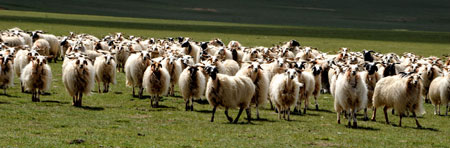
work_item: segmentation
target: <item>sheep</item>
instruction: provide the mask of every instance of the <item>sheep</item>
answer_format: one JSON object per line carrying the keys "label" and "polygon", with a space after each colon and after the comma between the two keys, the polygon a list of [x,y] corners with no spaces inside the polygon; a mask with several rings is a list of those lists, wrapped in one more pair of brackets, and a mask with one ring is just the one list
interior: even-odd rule
{"label": "sheep", "polygon": [[303,111],[305,115],[309,104],[309,99],[311,95],[312,97],[314,90],[315,92],[315,86],[316,82],[315,81],[315,77],[311,71],[303,71],[301,66],[297,65],[298,71],[297,77],[298,82],[303,84],[303,86],[299,91],[299,101],[298,99],[295,109],[294,107],[294,112],[297,111],[300,113],[301,113],[300,109],[302,101],[305,103]]}
{"label": "sheep", "polygon": [[[31,51],[25,50],[20,50],[16,53],[16,57],[14,59],[13,63],[15,74],[19,77],[20,77],[24,67],[30,63],[32,57],[35,57],[39,55],[39,53],[35,50],[29,50]],[[21,92],[24,92],[24,87],[22,82],[20,79],[21,88]]]}
{"label": "sheep", "polygon": [[139,98],[142,98],[143,88],[142,84],[144,72],[145,72],[147,67],[151,64],[150,61],[150,54],[146,51],[141,51],[141,52],[134,54],[130,55],[125,64],[126,83],[128,87],[129,86],[132,87],[133,96],[135,96],[135,87],[139,87]]}
{"label": "sheep", "polygon": [[43,56],[37,56],[32,58],[35,60],[33,60],[23,68],[23,71],[20,76],[20,80],[23,84],[24,88],[32,93],[32,101],[35,102],[40,102],[40,97],[41,91],[45,91],[50,89],[52,78],[51,68],[50,67],[47,63],[47,57]]}
{"label": "sheep", "polygon": [[381,76],[378,72],[377,74],[378,68],[376,65],[379,63],[373,62],[371,63],[366,63],[364,67],[365,67],[366,71],[362,72],[361,71],[361,76],[364,82],[366,83],[368,92],[367,91],[368,100],[366,108],[364,108],[364,120],[368,120],[367,115],[367,108],[373,106],[373,102],[372,100],[375,87],[377,82],[381,79]]}
{"label": "sheep", "polygon": [[311,72],[314,78],[314,89],[312,93],[313,97],[314,95],[315,102],[315,106],[316,110],[320,110],[319,109],[318,101],[317,100],[320,94],[320,91],[322,87],[322,77],[321,79],[323,69],[322,68],[319,64],[315,64],[312,68],[312,70]]}
{"label": "sheep", "polygon": [[16,36],[0,36],[0,41],[1,43],[5,43],[5,45],[7,45],[11,47],[22,46],[20,45],[25,45],[25,44],[21,39],[20,37]]}
{"label": "sheep", "polygon": [[372,53],[376,53],[372,50],[366,50],[364,49],[362,53],[363,53],[364,57],[364,61],[370,62],[374,62],[374,57],[370,54]]}
{"label": "sheep", "polygon": [[179,59],[181,62],[181,66],[183,70],[189,66],[190,65],[194,65],[194,62],[192,57],[188,55],[184,55],[181,59]]}
{"label": "sheep", "polygon": [[[446,107],[446,112],[445,114],[447,117],[449,108],[450,90],[450,75],[447,74],[446,76],[441,76],[434,79],[431,83],[429,89],[428,96],[435,108],[435,116],[436,114],[440,115],[440,107],[441,105],[445,105]],[[443,68],[448,70],[450,70],[447,68]]]}
{"label": "sheep", "polygon": [[246,62],[255,61],[259,59],[262,59],[262,56],[257,49],[251,49],[251,51],[250,52],[246,52],[243,57],[242,61]]}
{"label": "sheep", "polygon": [[[194,109],[193,104],[193,99],[197,98],[197,99],[201,98],[204,94],[206,87],[206,80],[205,76],[201,70],[200,72],[200,67],[196,65],[192,65],[194,66],[189,66],[183,70],[178,81],[180,92],[184,99],[185,103],[185,110],[187,111],[190,109],[192,112]],[[188,104],[191,103],[191,105]]]}
{"label": "sheep", "polygon": [[102,93],[100,85],[101,82],[103,82],[103,92],[105,93],[109,92],[109,87],[110,83],[115,84],[116,84],[116,63],[114,58],[114,54],[105,53],[101,56],[97,57],[94,63],[95,77],[95,79],[98,84],[98,93]]}
{"label": "sheep", "polygon": [[195,44],[188,41],[185,42],[180,46],[183,47],[183,53],[186,55],[190,55],[193,59],[195,64],[198,63],[199,63],[201,47]]}
{"label": "sheep", "polygon": [[425,102],[426,100],[429,104],[428,100],[429,102],[428,94],[430,90],[429,88],[432,81],[436,78],[440,76],[442,72],[439,67],[430,64],[426,64],[428,65],[424,66],[419,70],[422,75],[422,78],[424,79],[421,79],[422,83],[422,91],[421,95],[425,97]]}
{"label": "sheep", "polygon": [[[144,73],[143,80],[143,85],[144,87],[151,96],[151,106],[154,107],[158,107],[159,97],[168,93],[170,82],[170,75],[168,71],[164,68],[162,67],[161,62],[162,61],[153,61],[152,59],[151,63],[153,63],[149,66],[148,66]],[[152,103],[155,101],[155,104]]]}
{"label": "sheep", "polygon": [[[242,76],[230,76],[223,74],[219,74],[219,70],[215,66],[211,66],[206,68],[207,73],[210,77],[207,82],[206,91],[205,95],[210,105],[213,107],[211,121],[212,123],[214,120],[214,115],[218,106],[221,106],[225,108],[225,114],[229,122],[237,123],[239,118],[241,114],[244,109],[246,110],[248,123],[250,123],[251,119],[250,106],[251,100],[255,92],[255,86],[250,78]],[[239,112],[237,116],[234,121],[228,114],[228,108],[236,108],[239,107]]]}
{"label": "sheep", "polygon": [[395,109],[398,113],[400,118],[399,124],[400,128],[402,119],[404,113],[408,111],[412,113],[415,118],[416,124],[418,128],[422,128],[417,119],[416,113],[420,114],[424,113],[422,100],[420,95],[421,91],[421,79],[419,74],[406,74],[402,73],[404,74],[393,76],[387,77],[380,79],[377,84],[374,91],[373,98],[373,105],[374,109],[372,117],[372,121],[376,121],[376,111],[378,107],[384,106],[383,110],[384,112],[386,123],[389,124],[387,110],[391,108]]}
{"label": "sheep", "polygon": [[263,69],[267,76],[269,80],[272,80],[273,76],[280,73],[283,73],[286,67],[285,63],[283,58],[277,58],[274,62],[267,64],[261,64],[262,69]]}
{"label": "sheep", "polygon": [[170,84],[169,91],[168,95],[174,96],[174,92],[175,84],[177,84],[181,73],[183,69],[182,70],[181,61],[178,61],[175,56],[169,56],[169,57],[164,59],[161,63],[163,67],[164,68],[169,72],[170,76]]}
{"label": "sheep", "polygon": [[270,83],[269,94],[270,92],[270,99],[275,105],[278,111],[278,118],[281,119],[281,114],[283,111],[283,118],[286,119],[285,115],[286,115],[287,112],[287,120],[290,120],[290,106],[295,105],[299,98],[300,88],[303,87],[303,84],[298,82],[297,79],[297,73],[300,72],[293,69],[287,69],[285,73],[280,74],[276,74],[273,78]]}
{"label": "sheep", "polygon": [[49,56],[49,52],[51,47],[48,41],[44,39],[40,39],[36,40],[33,44],[32,48],[30,48],[36,50],[39,54],[45,56]]}
{"label": "sheep", "polygon": [[214,57],[215,55],[218,59],[223,60],[232,59],[236,61],[237,61],[237,59],[233,59],[233,53],[231,51],[224,48],[220,48],[215,52]]}
{"label": "sheep", "polygon": [[120,46],[120,45],[116,47],[113,51],[115,53],[115,57],[117,64],[117,71],[120,72],[120,71],[124,72],[124,66],[126,62],[130,55],[130,51],[129,51],[128,47],[124,46]]}
{"label": "sheep", "polygon": [[0,88],[3,88],[4,91],[3,91],[6,96],[6,89],[13,86],[14,76],[14,69],[12,56],[8,54],[0,54]]}
{"label": "sheep", "polygon": [[218,57],[214,56],[213,56],[208,60],[210,65],[216,66],[217,69],[218,67],[219,73],[228,75],[233,76],[238,72],[240,68],[238,63],[236,61],[228,59],[222,62]]}
{"label": "sheep", "polygon": [[350,114],[350,116],[348,119],[348,126],[351,126],[351,120],[353,120],[353,127],[357,127],[356,112],[360,110],[365,108],[368,100],[367,95],[367,89],[366,84],[361,77],[358,65],[349,65],[349,67],[344,68],[344,73],[341,73],[339,77],[336,82],[335,94],[334,107],[337,113],[337,123],[340,124],[340,115],[343,110]]}
{"label": "sheep", "polygon": [[252,96],[251,105],[256,105],[256,111],[257,119],[260,119],[259,112],[259,106],[263,105],[268,99],[269,84],[270,82],[264,72],[259,63],[255,62],[251,62],[253,63],[245,68],[244,67],[240,70],[238,72],[235,76],[245,76],[250,78],[253,82],[255,86],[255,92],[253,98]]}
{"label": "sheep", "polygon": [[94,69],[90,61],[84,57],[78,57],[78,58],[71,61],[64,67],[62,79],[66,90],[73,99],[73,101],[72,105],[77,107],[81,107],[82,105],[82,98],[83,94],[86,95],[90,95],[91,90],[94,86],[95,80],[94,82],[95,73]]}
{"label": "sheep", "polygon": [[[35,42],[39,39],[43,39],[47,40],[50,45],[49,54],[52,58],[56,64],[56,60],[59,55],[60,51],[60,43],[56,37],[56,36],[49,34],[42,34],[42,32],[37,31],[39,32],[34,31],[33,33],[32,31],[32,36],[33,42]],[[51,62],[51,60],[48,61]]]}

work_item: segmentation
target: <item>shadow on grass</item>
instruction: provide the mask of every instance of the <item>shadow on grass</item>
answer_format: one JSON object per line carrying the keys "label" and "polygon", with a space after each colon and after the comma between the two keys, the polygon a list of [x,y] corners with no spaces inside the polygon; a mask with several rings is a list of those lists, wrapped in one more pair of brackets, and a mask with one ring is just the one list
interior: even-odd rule
{"label": "shadow on grass", "polygon": [[212,112],[212,110],[194,110],[195,112],[202,113],[211,114]]}
{"label": "shadow on grass", "polygon": [[112,92],[115,94],[123,94],[123,92]]}
{"label": "shadow on grass", "polygon": [[69,102],[62,102],[54,100],[44,100],[40,102],[47,103],[54,103],[65,104],[69,104]]}
{"label": "shadow on grass", "polygon": [[86,110],[97,111],[101,111],[105,109],[103,107],[99,107],[85,106],[81,106],[83,107],[78,107]]}
{"label": "shadow on grass", "polygon": [[206,100],[202,99],[198,100],[193,100],[193,102],[195,102],[199,104],[208,104],[210,103]]}
{"label": "shadow on grass", "polygon": [[254,118],[252,118],[251,121],[255,121],[266,122],[277,122],[275,120],[271,120],[263,118],[258,118],[260,119]]}
{"label": "shadow on grass", "polygon": [[374,131],[378,131],[381,129],[370,127],[359,126],[361,125],[357,126],[359,127],[354,127],[346,125],[345,126],[345,127],[353,129],[364,130]]}
{"label": "shadow on grass", "polygon": [[0,101],[0,104],[10,104],[10,102],[6,102]]}
{"label": "shadow on grass", "polygon": [[322,112],[329,113],[334,113],[334,112],[329,110],[323,109],[316,110],[314,109],[310,111]]}
{"label": "shadow on grass", "polygon": [[5,96],[11,98],[22,98],[19,96],[15,96],[8,94],[2,94],[4,93],[0,94],[0,96]]}
{"label": "shadow on grass", "polygon": [[434,128],[428,127],[423,127],[419,128],[415,126],[413,127],[409,126],[405,126],[399,127],[398,124],[391,123],[392,126],[400,128],[406,128],[420,130],[425,130],[429,131],[438,132],[439,130]]}

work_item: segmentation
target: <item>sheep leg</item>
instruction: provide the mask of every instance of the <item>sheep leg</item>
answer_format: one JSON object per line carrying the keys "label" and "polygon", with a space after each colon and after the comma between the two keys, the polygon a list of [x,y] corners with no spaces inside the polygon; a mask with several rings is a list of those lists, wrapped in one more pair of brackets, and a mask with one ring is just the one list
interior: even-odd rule
{"label": "sheep leg", "polygon": [[387,112],[388,108],[385,106],[383,109],[385,118],[386,124],[390,124],[388,118],[388,113]]}
{"label": "sheep leg", "polygon": [[447,103],[446,108],[446,112],[445,116],[448,116],[449,106]]}
{"label": "sheep leg", "polygon": [[132,90],[132,94],[134,98],[135,96],[135,87],[133,85]]}
{"label": "sheep leg", "polygon": [[20,81],[21,87],[21,91],[23,94],[24,90],[24,87],[22,81]]}
{"label": "sheep leg", "polygon": [[188,111],[189,107],[189,100],[188,98],[185,102],[185,111]]}
{"label": "sheep leg", "polygon": [[318,106],[317,96],[314,96],[315,100],[315,104],[316,110],[319,110],[319,104]]}
{"label": "sheep leg", "polygon": [[212,112],[211,122],[215,121],[214,120],[214,116],[216,111],[217,106],[214,106]]}
{"label": "sheep leg", "polygon": [[365,109],[364,107],[364,119],[362,120],[367,121],[368,119],[367,110],[367,106]]}
{"label": "sheep leg", "polygon": [[154,107],[153,102],[154,97],[152,96],[150,96],[151,104],[152,109]]}
{"label": "sheep leg", "polygon": [[35,95],[34,90],[32,90],[31,94],[32,92],[32,102],[35,102],[35,97],[34,93]]}
{"label": "sheep leg", "polygon": [[399,114],[399,119],[400,117],[399,121],[399,125],[397,126],[401,127],[403,125],[401,124],[402,120],[403,114]]}
{"label": "sheep leg", "polygon": [[440,115],[440,109],[441,105],[439,103],[438,108],[438,115]]}
{"label": "sheep leg", "polygon": [[376,109],[377,108],[373,107],[373,110],[372,119],[370,120],[375,121],[376,121]]}
{"label": "sheep leg", "polygon": [[239,118],[243,111],[243,110],[242,106],[239,110],[238,114],[234,121],[232,122],[235,124],[238,122]]}
{"label": "sheep leg", "polygon": [[305,101],[304,112],[305,115],[306,113],[306,112],[308,105],[307,98]]}
{"label": "sheep leg", "polygon": [[[281,112],[279,110],[278,115],[279,120],[281,120]],[[277,108],[276,110],[278,110]]]}
{"label": "sheep leg", "polygon": [[224,113],[225,113],[226,116],[230,123],[232,123],[233,120],[232,117],[229,116],[228,112],[228,108],[226,108]]}
{"label": "sheep leg", "polygon": [[260,119],[259,112],[259,106],[257,102],[256,105],[256,111],[257,119]]}
{"label": "sheep leg", "polygon": [[73,100],[72,105],[75,106],[76,104],[76,97],[75,99],[76,96],[77,95],[73,96]]}
{"label": "sheep leg", "polygon": [[337,123],[340,124],[340,120],[341,114],[340,116],[341,112],[339,110],[337,113]]}
{"label": "sheep leg", "polygon": [[392,110],[392,115],[396,114],[395,113],[395,110],[393,108]]}
{"label": "sheep leg", "polygon": [[438,113],[437,109],[437,105],[434,105],[434,115],[437,115]]}
{"label": "sheep leg", "polygon": [[40,94],[41,92],[38,88],[38,93],[36,95],[36,102],[40,102]]}
{"label": "sheep leg", "polygon": [[250,124],[251,122],[251,109],[249,106],[246,110],[248,123]]}
{"label": "sheep leg", "polygon": [[353,123],[353,127],[356,128],[357,126],[357,122],[356,113],[356,109],[354,110],[352,110]]}
{"label": "sheep leg", "polygon": [[156,95],[155,100],[156,100],[155,105],[155,107],[158,107],[159,105],[159,99],[160,99],[159,95]]}
{"label": "sheep leg", "polygon": [[422,128],[422,126],[420,125],[415,112],[413,110],[412,115],[414,116],[416,123],[417,128]]}
{"label": "sheep leg", "polygon": [[348,127],[351,127],[351,121],[353,117],[352,112],[353,111],[349,110],[346,112],[349,114],[348,121]]}
{"label": "sheep leg", "polygon": [[287,112],[287,120],[290,121],[290,107],[288,107]]}
{"label": "sheep leg", "polygon": [[193,98],[190,99],[191,104],[191,108],[190,106],[191,111],[194,111],[194,106],[193,108],[194,105]]}
{"label": "sheep leg", "polygon": [[[143,92],[143,88],[141,87],[139,87],[139,99],[142,99]],[[157,102],[156,101],[156,103],[157,103]]]}
{"label": "sheep leg", "polygon": [[101,85],[99,81],[97,81],[98,87],[98,93],[101,93],[101,86],[99,85]]}
{"label": "sheep leg", "polygon": [[78,104],[81,108],[82,104],[82,97],[83,95],[81,91],[79,94],[79,102]]}
{"label": "sheep leg", "polygon": [[287,120],[286,119],[286,116],[285,118],[286,114],[286,111],[284,109],[280,112],[283,112],[283,119]]}
{"label": "sheep leg", "polygon": [[271,100],[269,98],[269,102],[270,104],[271,110],[274,110],[274,107]]}

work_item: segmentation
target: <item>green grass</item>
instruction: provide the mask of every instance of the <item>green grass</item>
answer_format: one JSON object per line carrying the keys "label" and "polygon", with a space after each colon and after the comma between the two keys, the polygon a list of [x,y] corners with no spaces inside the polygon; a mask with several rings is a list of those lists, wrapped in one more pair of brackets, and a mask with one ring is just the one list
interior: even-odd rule
{"label": "green grass", "polygon": [[[239,125],[228,124],[222,109],[217,110],[215,123],[209,122],[212,108],[207,104],[195,103],[195,112],[184,112],[184,104],[177,90],[176,97],[164,97],[160,108],[151,108],[149,99],[140,99],[131,97],[131,88],[125,87],[125,78],[123,72],[117,75],[118,84],[112,86],[110,93],[104,94],[95,93],[83,99],[84,108],[71,107],[71,97],[65,92],[61,77],[61,63],[51,63],[53,75],[52,88],[49,95],[41,96],[42,103],[31,103],[31,94],[20,93],[18,78],[15,79],[15,86],[7,90],[8,95],[0,95],[0,147],[8,146],[15,147],[75,147],[79,146],[94,147],[245,147],[321,147],[325,146],[342,147],[450,147],[448,117],[433,115],[433,106],[425,103],[426,114],[419,119],[424,129],[416,129],[413,118],[404,119],[403,128],[384,124],[382,112],[377,113],[377,122],[362,121],[360,115],[358,124],[363,128],[353,129],[336,123],[336,114],[333,108],[333,98],[329,95],[322,95],[319,99],[321,111],[309,110],[307,115],[293,115],[290,122],[277,119],[277,115],[265,106],[260,115],[266,120],[256,121],[249,125],[244,121],[245,114],[241,117]],[[304,45],[314,46],[326,51],[333,51],[343,46],[358,50],[366,48],[384,52],[415,52],[426,56],[447,54],[450,50],[448,33],[349,29],[261,25],[169,20],[75,15],[13,11],[0,11],[0,30],[18,26],[25,30],[41,29],[57,35],[67,35],[69,31],[82,32],[101,36],[109,33],[120,32],[132,35],[158,37],[189,36],[199,41],[220,37],[225,41],[238,40],[246,46],[254,46],[259,45],[270,46],[281,41],[296,39]],[[398,116],[389,115],[393,124],[398,124]],[[80,144],[69,144],[76,139],[85,140]],[[234,109],[231,113],[234,118],[237,113]]]}

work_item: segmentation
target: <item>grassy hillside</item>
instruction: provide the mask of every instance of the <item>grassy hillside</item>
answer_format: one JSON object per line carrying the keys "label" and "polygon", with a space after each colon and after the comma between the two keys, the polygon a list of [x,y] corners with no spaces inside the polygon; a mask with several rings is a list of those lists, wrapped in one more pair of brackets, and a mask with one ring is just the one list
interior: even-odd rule
{"label": "grassy hillside", "polygon": [[[71,97],[65,92],[61,77],[61,61],[58,63],[51,63],[53,75],[52,87],[48,94],[41,97],[42,103],[32,103],[30,94],[20,93],[18,79],[15,77],[15,86],[7,90],[7,95],[0,95],[0,143],[0,147],[160,147],[449,147],[449,136],[448,117],[432,115],[433,106],[425,103],[426,114],[418,120],[425,129],[416,129],[413,118],[403,118],[403,127],[396,127],[399,116],[389,115],[392,125],[386,125],[381,110],[377,115],[377,122],[365,121],[358,117],[360,129],[352,129],[336,123],[336,114],[333,108],[333,98],[329,95],[320,95],[319,102],[321,110],[317,111],[310,109],[306,115],[293,115],[290,122],[277,119],[277,115],[266,105],[261,112],[262,119],[251,124],[245,124],[245,114],[241,117],[239,125],[228,124],[221,108],[217,111],[215,123],[209,123],[212,108],[203,100],[196,103],[194,112],[184,112],[184,103],[177,89],[176,97],[164,97],[160,108],[151,108],[147,93],[143,93],[147,99],[132,98],[130,88],[125,87],[125,77],[122,72],[117,75],[117,84],[113,85],[109,94],[99,94],[95,92],[83,99],[84,108],[71,107]],[[440,55],[450,53],[449,33],[405,31],[344,29],[306,27],[221,23],[198,21],[185,21],[80,15],[73,15],[1,10],[0,15],[0,29],[19,27],[26,30],[41,29],[57,35],[67,35],[69,31],[82,32],[100,36],[116,32],[148,37],[189,36],[198,41],[207,40],[218,37],[226,41],[237,40],[246,46],[270,46],[275,43],[295,39],[306,45],[318,47],[324,51],[333,51],[343,46],[358,50],[366,48],[384,52],[415,52],[422,55]],[[238,111],[234,110],[230,114],[235,117]]]}
{"label": "grassy hillside", "polygon": [[165,0],[98,0],[94,1],[86,0],[12,0],[2,0],[0,3],[0,8],[14,10],[20,10],[95,15],[151,18],[173,19],[180,20],[195,20],[242,23],[313,26],[348,28],[394,29],[437,31],[450,31],[450,2],[443,0],[399,0],[395,1],[387,0],[368,0],[364,1],[356,0],[346,0],[342,1],[330,0],[247,0],[233,0],[221,1],[199,0],[192,1],[186,0],[169,1]]}

